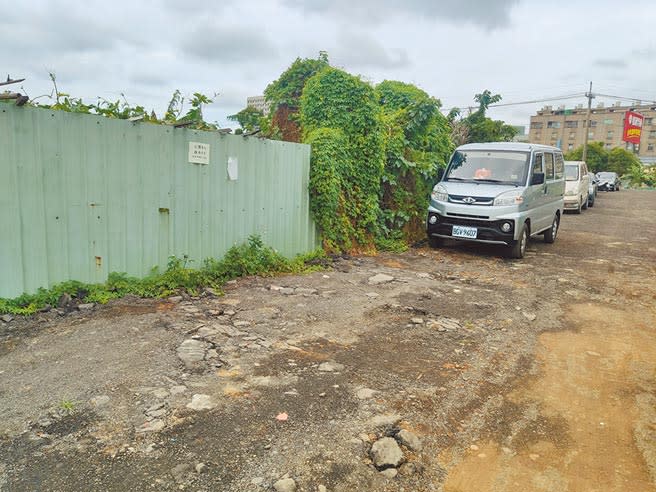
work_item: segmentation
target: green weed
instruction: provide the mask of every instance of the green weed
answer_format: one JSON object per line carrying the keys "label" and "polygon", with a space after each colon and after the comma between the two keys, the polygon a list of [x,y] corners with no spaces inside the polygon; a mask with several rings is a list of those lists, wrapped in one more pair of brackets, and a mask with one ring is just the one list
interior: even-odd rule
{"label": "green weed", "polygon": [[221,260],[209,258],[204,261],[200,268],[191,268],[192,261],[185,255],[181,257],[170,257],[165,271],[161,272],[155,267],[145,278],[130,277],[125,273],[110,273],[106,282],[102,284],[86,284],[76,281],[69,281],[57,284],[47,290],[42,288],[33,294],[25,294],[13,299],[0,298],[0,314],[25,315],[32,314],[48,305],[52,307],[56,306],[62,295],[67,294],[79,302],[92,302],[103,304],[129,294],[149,298],[165,297],[180,292],[186,292],[193,296],[200,294],[205,288],[210,287],[220,291],[221,287],[225,282],[239,277],[252,275],[269,276],[284,273],[304,273],[325,269],[329,262],[324,252],[320,249],[308,254],[300,255],[293,259],[287,259],[272,248],[264,245],[260,237],[255,235],[249,237],[246,243],[231,247]]}

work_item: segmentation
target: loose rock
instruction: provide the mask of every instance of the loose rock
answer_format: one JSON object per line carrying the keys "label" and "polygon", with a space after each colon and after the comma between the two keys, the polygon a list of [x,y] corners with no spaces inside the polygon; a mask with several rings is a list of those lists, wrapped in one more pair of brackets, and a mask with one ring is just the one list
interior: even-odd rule
{"label": "loose rock", "polygon": [[409,449],[413,451],[421,451],[423,445],[420,439],[413,433],[404,429],[399,432],[396,436],[398,441]]}
{"label": "loose rock", "polygon": [[396,467],[403,461],[403,452],[394,438],[386,437],[375,442],[372,447],[370,454],[374,464],[379,469],[383,469],[391,467]]}
{"label": "loose rock", "polygon": [[110,397],[106,395],[100,395],[95,397],[90,400],[90,404],[96,407],[100,407],[105,405],[110,402]]}
{"label": "loose rock", "polygon": [[287,479],[282,479],[274,483],[274,489],[278,492],[296,492],[296,484],[294,480],[290,478],[285,478]]}
{"label": "loose rock", "polygon": [[523,316],[528,320],[530,321],[534,321],[537,317],[535,313],[522,312]]}
{"label": "loose rock", "polygon": [[186,474],[190,469],[191,468],[189,464],[180,464],[176,466],[171,470],[171,474],[174,478],[176,482],[183,482]]}
{"label": "loose rock", "polygon": [[57,307],[61,309],[67,308],[71,303],[72,302],[72,298],[70,294],[66,293],[63,293],[58,300]]}
{"label": "loose rock", "polygon": [[95,305],[95,303],[85,303],[77,306],[77,309],[80,311],[89,311],[93,309]]}
{"label": "loose rock", "polygon": [[197,465],[196,463],[195,469],[198,474],[201,474],[205,472],[207,468],[207,466],[203,463],[198,463]]}
{"label": "loose rock", "polygon": [[381,273],[371,277],[367,280],[370,285],[377,285],[391,282],[395,279],[392,276],[384,274]]}
{"label": "loose rock", "polygon": [[213,403],[209,395],[201,394],[196,394],[192,396],[192,401],[186,405],[187,408],[198,411],[205,410],[209,410],[217,406]]}
{"label": "loose rock", "polygon": [[391,479],[395,478],[398,474],[398,470],[395,468],[389,468],[380,472],[380,476],[381,475],[389,479]]}
{"label": "loose rock", "polygon": [[12,315],[6,314],[1,317],[0,318],[3,322],[7,323],[11,322],[14,318]]}
{"label": "loose rock", "polygon": [[165,422],[159,419],[155,419],[145,423],[140,427],[136,429],[136,433],[140,433],[157,432],[163,430],[165,426]]}
{"label": "loose rock", "polygon": [[367,422],[368,428],[375,428],[390,427],[395,425],[401,420],[401,416],[396,414],[390,415],[378,415],[373,417]]}
{"label": "loose rock", "polygon": [[318,293],[317,289],[311,288],[305,288],[299,287],[295,289],[295,294],[306,295],[315,295]]}
{"label": "loose rock", "polygon": [[337,372],[341,371],[346,367],[342,364],[337,363],[335,362],[329,361],[327,362],[321,363],[318,368],[319,371],[326,372]]}
{"label": "loose rock", "polygon": [[204,360],[207,344],[199,340],[187,339],[177,349],[177,354],[180,359],[188,369],[193,369],[197,367],[200,362]]}
{"label": "loose rock", "polygon": [[367,388],[360,388],[356,393],[357,398],[363,400],[369,399],[374,397],[378,392],[375,390]]}

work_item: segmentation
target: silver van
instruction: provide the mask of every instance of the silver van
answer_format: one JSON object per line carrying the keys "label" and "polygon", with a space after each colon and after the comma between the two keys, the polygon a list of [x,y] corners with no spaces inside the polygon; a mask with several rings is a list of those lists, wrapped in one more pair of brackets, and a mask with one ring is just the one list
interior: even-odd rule
{"label": "silver van", "polygon": [[429,244],[433,247],[439,247],[446,238],[506,245],[511,257],[520,258],[524,256],[529,237],[543,234],[545,243],[555,242],[564,206],[565,177],[562,151],[555,147],[534,144],[497,142],[493,143],[467,144],[456,148],[442,178],[432,191],[426,225]]}

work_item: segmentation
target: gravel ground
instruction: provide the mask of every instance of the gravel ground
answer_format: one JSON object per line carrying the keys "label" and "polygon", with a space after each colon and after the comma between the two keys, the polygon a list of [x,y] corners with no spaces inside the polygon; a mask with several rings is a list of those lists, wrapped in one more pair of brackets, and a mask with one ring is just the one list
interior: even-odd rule
{"label": "gravel ground", "polygon": [[242,279],[227,285],[226,295],[156,301],[128,298],[86,310],[56,311],[0,323],[0,491],[132,491],[155,490],[233,491],[555,491],[656,491],[656,357],[655,328],[656,192],[625,191],[600,194],[594,207],[580,215],[566,215],[555,245],[534,238],[523,261],[506,259],[499,248],[459,243],[435,251],[423,246],[401,254],[337,259],[328,270],[309,275]]}

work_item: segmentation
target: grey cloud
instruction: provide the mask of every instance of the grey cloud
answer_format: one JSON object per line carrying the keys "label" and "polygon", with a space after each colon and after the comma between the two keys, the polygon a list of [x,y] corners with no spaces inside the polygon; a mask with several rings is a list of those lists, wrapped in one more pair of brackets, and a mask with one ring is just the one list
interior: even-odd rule
{"label": "grey cloud", "polygon": [[614,68],[619,69],[626,68],[628,65],[626,61],[622,59],[598,59],[592,63],[597,66],[604,68]]}
{"label": "grey cloud", "polygon": [[401,49],[397,50],[388,50],[380,43],[375,39],[362,34],[349,32],[343,32],[339,37],[337,49],[332,58],[336,64],[348,67],[361,68],[403,68],[411,65],[407,52]]}
{"label": "grey cloud", "polygon": [[394,0],[283,0],[284,4],[294,9],[299,9],[307,13],[326,14],[350,19],[354,18],[363,19],[380,23],[386,20],[393,20],[399,15],[437,19],[453,22],[463,22],[481,26],[487,29],[492,29],[504,27],[510,24],[510,11],[521,0],[461,0],[457,2],[450,0],[407,0],[401,3]]}
{"label": "grey cloud", "polygon": [[656,48],[652,47],[648,47],[650,48],[639,49],[635,49],[630,53],[634,56],[638,58],[650,60],[656,59]]}
{"label": "grey cloud", "polygon": [[169,85],[169,79],[164,76],[157,73],[143,71],[139,71],[130,75],[129,80],[133,83],[139,85],[158,87],[164,87]]}
{"label": "grey cloud", "polygon": [[232,28],[223,29],[209,25],[205,25],[188,34],[181,47],[184,52],[198,58],[209,61],[233,63],[241,62],[242,63],[257,60],[268,59],[276,55],[276,51],[271,41],[264,35],[253,30]]}

